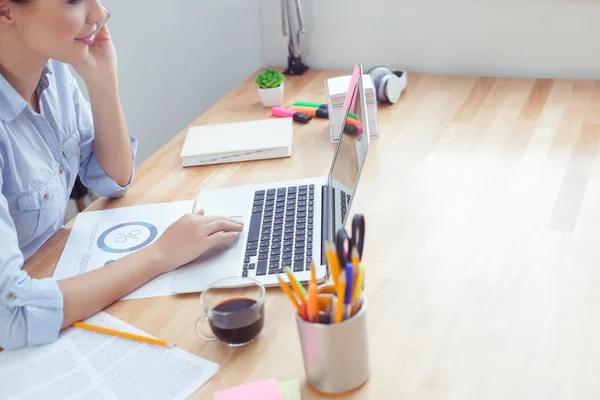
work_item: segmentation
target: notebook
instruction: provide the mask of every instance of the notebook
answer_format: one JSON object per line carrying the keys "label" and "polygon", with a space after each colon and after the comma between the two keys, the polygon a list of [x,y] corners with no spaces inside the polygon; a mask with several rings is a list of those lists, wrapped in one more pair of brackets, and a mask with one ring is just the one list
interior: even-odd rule
{"label": "notebook", "polygon": [[290,157],[292,152],[293,126],[293,118],[275,118],[271,119],[190,127],[180,155],[183,167],[263,159]]}

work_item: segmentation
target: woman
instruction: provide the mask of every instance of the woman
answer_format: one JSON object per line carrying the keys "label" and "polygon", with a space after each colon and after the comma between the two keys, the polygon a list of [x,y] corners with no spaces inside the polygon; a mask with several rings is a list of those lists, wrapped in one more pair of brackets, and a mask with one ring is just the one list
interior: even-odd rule
{"label": "woman", "polygon": [[[118,95],[116,53],[106,26],[98,29],[108,16],[98,0],[0,0],[0,347],[11,349],[45,344],[56,340],[60,330],[95,313],[160,274],[171,271],[192,260],[216,244],[233,239],[243,228],[237,221],[215,216],[204,216],[202,211],[184,216],[167,229],[155,243],[97,270],[64,280],[32,279],[21,269],[25,260],[61,227],[70,193],[78,173],[84,184],[101,195],[119,197],[124,195],[132,181],[136,139],[128,135]],[[68,68],[69,63],[87,84],[90,102],[86,102]]]}

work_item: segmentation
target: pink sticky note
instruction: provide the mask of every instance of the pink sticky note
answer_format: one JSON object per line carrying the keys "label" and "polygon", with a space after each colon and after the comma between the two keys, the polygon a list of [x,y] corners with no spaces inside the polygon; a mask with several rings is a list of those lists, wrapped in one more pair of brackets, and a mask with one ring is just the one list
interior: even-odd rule
{"label": "pink sticky note", "polygon": [[276,381],[272,378],[263,380],[239,386],[214,393],[214,400],[237,400],[241,399],[248,400],[282,400]]}

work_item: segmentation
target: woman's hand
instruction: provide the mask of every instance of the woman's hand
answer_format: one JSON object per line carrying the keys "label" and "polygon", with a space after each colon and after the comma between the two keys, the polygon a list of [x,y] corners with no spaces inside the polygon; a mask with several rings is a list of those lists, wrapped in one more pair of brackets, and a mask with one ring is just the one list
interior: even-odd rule
{"label": "woman's hand", "polygon": [[243,224],[232,219],[219,216],[204,216],[204,210],[200,210],[195,214],[186,214],[166,229],[164,233],[152,246],[154,246],[164,264],[165,272],[169,272],[192,261],[214,246],[235,239],[243,229]]}
{"label": "woman's hand", "polygon": [[105,23],[98,33],[93,44],[89,46],[89,53],[85,60],[80,63],[72,65],[75,70],[82,78],[88,86],[95,85],[110,86],[117,78],[117,57],[115,48],[113,42],[106,24]]}

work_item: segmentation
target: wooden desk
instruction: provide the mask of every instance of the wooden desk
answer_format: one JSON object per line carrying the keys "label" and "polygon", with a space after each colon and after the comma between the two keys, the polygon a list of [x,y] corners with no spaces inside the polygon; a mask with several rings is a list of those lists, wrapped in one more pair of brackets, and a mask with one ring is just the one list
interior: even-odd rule
{"label": "wooden desk", "polygon": [[[563,399],[600,397],[600,342],[600,164],[596,159],[600,138],[600,82],[410,75],[407,89],[398,105],[380,107],[381,138],[373,141],[352,211],[365,213],[367,221],[366,261],[366,290],[370,300],[369,322],[372,380],[349,399]],[[257,343],[238,350],[200,340],[194,332],[194,322],[202,315],[197,294],[120,302],[108,308],[107,312],[198,355],[220,363],[222,369],[194,398],[211,399],[214,391],[267,377],[284,380],[304,377],[292,307],[278,289],[268,291],[266,325]],[[293,158],[183,169],[178,157],[186,132],[182,132],[137,169],[135,182],[127,196],[114,202],[101,198],[89,210],[189,199],[202,189],[305,177],[326,174],[333,149],[324,120],[314,120],[306,125],[296,124]],[[269,118],[269,110],[261,107],[251,77],[194,122],[202,124]],[[324,101],[323,80],[344,72],[309,71],[305,76],[286,79],[286,100]],[[27,264],[35,276],[51,276],[69,233],[69,226],[55,235]],[[319,397],[305,387],[302,398]]]}

